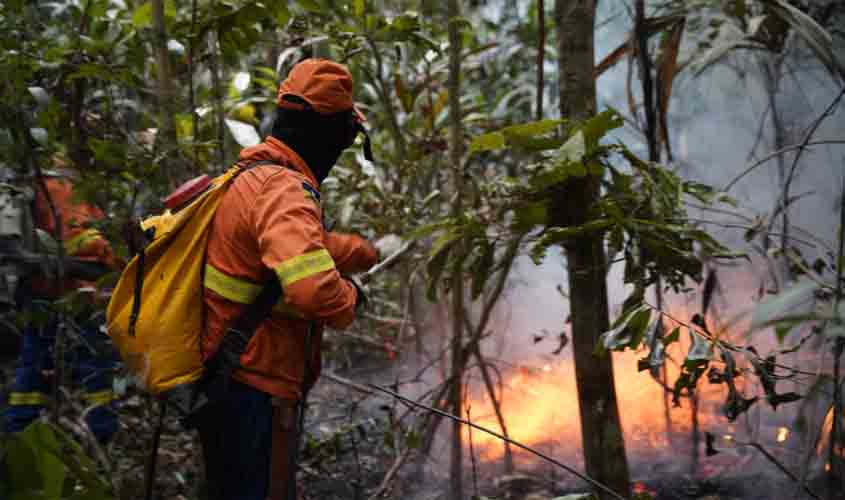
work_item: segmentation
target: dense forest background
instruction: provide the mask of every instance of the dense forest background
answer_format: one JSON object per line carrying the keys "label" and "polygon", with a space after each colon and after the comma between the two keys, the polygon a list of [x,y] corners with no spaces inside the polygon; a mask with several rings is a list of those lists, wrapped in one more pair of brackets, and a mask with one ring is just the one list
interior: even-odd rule
{"label": "dense forest background", "polygon": [[[271,130],[278,84],[297,61],[307,57],[328,57],[349,66],[373,142],[375,162],[365,161],[360,143],[346,152],[322,187],[325,208],[338,229],[412,247],[368,284],[372,303],[350,331],[328,333],[324,375],[311,398],[300,475],[306,498],[523,499],[588,498],[844,498],[845,466],[841,357],[845,346],[842,300],[845,173],[845,6],[836,0],[448,0],[301,0],[282,2],[235,0],[7,0],[0,5],[0,168],[5,188],[24,192],[54,168],[73,171],[79,196],[108,214],[100,228],[124,260],[130,259],[129,234],[137,219],[163,210],[161,199],[189,178],[223,173],[243,147],[258,143]],[[106,449],[97,444],[80,420],[86,406],[68,382],[41,422],[20,436],[3,436],[0,498],[141,498],[159,407],[123,369],[116,374],[122,430]],[[158,498],[204,498],[199,441],[166,418],[154,484]],[[5,395],[22,325],[32,318],[6,301],[1,330]],[[57,311],[72,313],[79,303],[71,295],[53,304]],[[3,257],[4,273],[18,272],[14,259]],[[118,280],[116,272],[98,283],[106,291]],[[56,342],[75,342],[72,328]]]}

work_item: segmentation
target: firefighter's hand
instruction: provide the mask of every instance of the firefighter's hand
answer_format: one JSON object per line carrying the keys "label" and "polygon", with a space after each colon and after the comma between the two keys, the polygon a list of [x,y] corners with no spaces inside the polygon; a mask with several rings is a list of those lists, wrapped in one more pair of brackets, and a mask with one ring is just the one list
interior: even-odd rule
{"label": "firefighter's hand", "polygon": [[355,308],[357,313],[361,313],[365,311],[369,304],[368,295],[369,291],[368,286],[353,278],[346,276],[343,277],[354,286],[356,290],[356,304]]}
{"label": "firefighter's hand", "polygon": [[378,239],[374,244],[379,256],[379,262],[399,251],[403,243],[402,238],[395,234],[388,234]]}

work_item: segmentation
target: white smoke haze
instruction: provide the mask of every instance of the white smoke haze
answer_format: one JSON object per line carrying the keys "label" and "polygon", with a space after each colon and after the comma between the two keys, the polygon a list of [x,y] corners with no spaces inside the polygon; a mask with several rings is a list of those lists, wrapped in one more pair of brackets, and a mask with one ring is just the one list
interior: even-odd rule
{"label": "white smoke haze", "polygon": [[[664,389],[646,372],[637,372],[637,361],[647,352],[614,354],[617,393],[633,480],[644,481],[666,474],[688,477],[694,472],[699,477],[758,473],[775,480],[770,486],[783,479],[782,473],[759,453],[735,442],[758,442],[797,474],[805,438],[795,430],[797,402],[780,406],[776,412],[762,399],[732,424],[721,413],[727,392],[723,384],[710,385],[704,376],[699,384],[698,428],[700,441],[694,449],[691,401],[681,398],[681,408],[670,408],[668,424],[664,412]],[[578,408],[570,344],[557,353],[559,332],[569,338],[569,304],[559,289],[567,293],[564,256],[552,251],[541,266],[521,257],[490,326],[493,335],[483,343],[484,354],[497,365],[504,391],[503,409],[511,436],[583,471]],[[741,54],[730,58],[731,67],[718,65],[696,78],[685,74],[676,80],[670,110],[670,129],[677,170],[683,177],[722,188],[754,162],[775,150],[765,88],[751,54]],[[834,247],[845,147],[833,145],[804,150],[791,193],[808,193],[790,209],[791,223]],[[753,343],[763,356],[779,347],[772,332],[750,332],[750,315],[767,270],[763,260],[755,257],[753,265],[739,263],[719,271],[720,286],[707,324],[713,330],[723,329],[729,339],[741,344]],[[786,129],[785,145],[800,144],[808,127],[835,98],[837,91],[821,67],[809,57],[789,57],[775,97]],[[771,160],[740,180],[729,194],[737,199],[740,208],[724,207],[750,220],[770,215],[780,195],[776,160]],[[622,2],[599,2],[599,20],[608,20],[596,32],[596,61],[624,42],[632,23]],[[599,109],[610,106],[628,115],[626,91],[627,63],[622,62],[598,79]],[[501,473],[502,444],[474,430],[473,443],[483,480]],[[474,421],[500,432],[476,368],[471,373],[468,404]],[[438,490],[447,483],[449,426],[441,424],[434,452],[426,463]],[[451,326],[442,309],[431,305],[425,344],[430,354],[445,349]],[[692,293],[666,297],[665,309],[684,323],[701,309],[701,296]],[[622,267],[616,264],[608,274],[611,319],[616,317],[629,290],[623,286]],[[517,469],[543,470],[569,484],[579,484],[575,479],[524,452],[514,452]],[[845,112],[841,106],[816,132],[814,140],[845,139]],[[737,251],[754,252],[743,238],[744,229],[707,225],[717,237]],[[813,372],[825,362],[824,349],[808,349],[782,361]],[[427,372],[423,382],[404,388],[408,396],[419,395],[446,377],[447,363]],[[683,331],[681,343],[669,351],[669,384],[674,381],[690,341]],[[647,154],[639,134],[627,127],[614,135],[643,157]],[[556,109],[556,61],[547,62],[548,110]],[[753,377],[741,377],[737,386],[745,397],[764,395]],[[705,211],[694,216],[726,224],[748,224],[737,217]],[[404,358],[390,377],[406,378],[420,369]],[[711,458],[705,455],[705,432],[714,433],[721,453]],[[808,392],[807,377],[795,384],[780,383],[778,391]],[[817,412],[806,416],[809,431],[823,418]],[[823,253],[821,248],[801,247],[810,260]],[[639,82],[634,68],[634,94],[639,99]],[[691,55],[690,43],[686,43],[681,59]],[[791,164],[794,153],[783,156],[787,169]],[[817,460],[811,465],[817,473],[825,465]],[[495,19],[495,8],[485,15]],[[786,344],[798,338],[794,333]]]}

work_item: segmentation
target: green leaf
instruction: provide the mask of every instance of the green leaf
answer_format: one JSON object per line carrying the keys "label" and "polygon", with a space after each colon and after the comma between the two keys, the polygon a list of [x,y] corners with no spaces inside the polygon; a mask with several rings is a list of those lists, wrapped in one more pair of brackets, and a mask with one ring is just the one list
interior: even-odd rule
{"label": "green leaf", "polygon": [[[9,458],[6,462],[10,478],[16,483],[20,480],[22,489],[35,487],[39,494],[37,498],[61,498],[66,475],[65,467],[59,458],[62,452],[55,434],[50,426],[36,421],[14,438],[9,448]],[[13,485],[13,492],[18,489],[18,485]]]}
{"label": "green leaf", "polygon": [[648,328],[651,317],[651,310],[646,306],[640,306],[632,311],[623,315],[617,322],[617,326],[609,331],[601,335],[599,345],[606,350],[623,351],[627,348],[636,349],[642,341]]}
{"label": "green leaf", "polygon": [[175,19],[178,13],[178,8],[175,0],[166,0],[164,4],[164,15],[167,20]]}
{"label": "green leaf", "polygon": [[278,26],[282,28],[286,27],[292,16],[288,7],[287,2],[279,2],[273,6],[272,12],[274,13],[275,20]]}
{"label": "green leaf", "polygon": [[519,231],[528,231],[538,226],[545,225],[548,219],[548,203],[545,201],[527,203],[518,207],[514,211],[514,221],[512,225],[513,229]]}
{"label": "green leaf", "polygon": [[296,0],[297,5],[298,4],[307,11],[312,13],[319,14],[323,13],[323,8],[318,1],[314,0]]}
{"label": "green leaf", "polygon": [[589,119],[578,127],[579,132],[583,134],[584,142],[586,146],[586,150],[590,152],[597,148],[601,139],[605,137],[607,133],[624,125],[624,121],[620,114],[613,109],[610,108]]}
{"label": "green leaf", "polygon": [[[582,159],[586,153],[586,144],[584,134],[583,132],[579,130],[568,139],[559,149],[557,153],[557,161],[561,163],[573,163],[578,164]],[[579,175],[575,174],[573,175],[582,176],[586,174],[586,169],[583,169],[583,174]]]}
{"label": "green leaf", "polygon": [[611,326],[611,329],[622,327],[630,320],[633,315],[637,313],[643,309],[649,307],[639,302],[635,306],[625,310],[618,316]]}
{"label": "green leaf", "polygon": [[511,139],[534,137],[550,133],[556,130],[563,120],[544,119],[543,120],[508,126],[504,128],[500,131],[506,138]]}
{"label": "green leaf", "polygon": [[690,331],[689,333],[690,337],[691,345],[686,357],[687,361],[697,362],[704,361],[710,361],[713,356],[713,347],[710,341]]}
{"label": "green leaf", "polygon": [[402,32],[410,32],[418,30],[420,27],[419,21],[417,13],[409,11],[399,16],[398,16],[391,22],[390,26],[391,30]]}
{"label": "green leaf", "polygon": [[481,296],[488,279],[493,271],[493,267],[495,263],[495,245],[488,241],[484,241],[481,245],[477,257],[473,262],[471,266],[471,295],[474,301]]}
{"label": "green leaf", "polygon": [[365,0],[353,0],[353,12],[355,16],[362,19],[365,13],[365,9],[366,5]]}
{"label": "green leaf", "polygon": [[433,302],[437,300],[437,288],[439,283],[440,277],[445,269],[448,262],[449,251],[452,245],[448,243],[443,243],[436,253],[432,253],[426,267],[429,280],[427,292],[427,298]]}
{"label": "green leaf", "polygon": [[476,152],[496,150],[506,148],[506,143],[505,136],[500,132],[493,132],[491,133],[485,134],[475,137],[472,141],[469,148],[469,153],[471,154]]}
{"label": "green leaf", "polygon": [[662,342],[664,346],[668,346],[673,343],[679,341],[680,331],[680,327],[676,327],[667,335],[662,338]]}
{"label": "green leaf", "polygon": [[136,29],[148,28],[152,23],[153,12],[152,7],[152,2],[148,1],[135,9],[132,15],[132,23]]}
{"label": "green leaf", "polygon": [[470,153],[503,149],[507,147],[515,147],[525,151],[539,151],[559,147],[561,140],[547,135],[556,130],[563,120],[554,120],[548,119],[509,126],[497,131],[481,135],[474,138],[470,146]]}
{"label": "green leaf", "polygon": [[776,338],[778,339],[779,344],[783,344],[784,341],[788,334],[797,326],[803,322],[799,320],[786,320],[784,321],[779,321],[774,324]]}
{"label": "green leaf", "polygon": [[602,231],[612,226],[613,222],[607,219],[596,219],[579,226],[565,227],[560,228],[558,227],[548,229],[540,240],[540,244],[547,246],[561,243],[574,238],[588,234]]}
{"label": "green leaf", "polygon": [[457,25],[457,29],[460,30],[465,29],[472,30],[473,27],[471,22],[467,18],[461,17],[455,17],[450,19],[449,20],[449,24],[453,24]]}
{"label": "green leaf", "polygon": [[773,408],[777,408],[778,405],[797,401],[803,398],[801,395],[794,392],[786,392],[788,393],[776,394],[768,397],[768,401],[772,406]]}

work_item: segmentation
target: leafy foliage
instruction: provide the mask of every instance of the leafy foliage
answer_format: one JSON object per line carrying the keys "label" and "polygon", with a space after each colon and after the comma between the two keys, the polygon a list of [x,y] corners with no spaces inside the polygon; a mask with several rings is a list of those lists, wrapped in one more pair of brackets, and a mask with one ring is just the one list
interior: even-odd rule
{"label": "leafy foliage", "polygon": [[49,424],[37,422],[27,427],[23,432],[11,438],[5,446],[4,462],[6,480],[2,483],[8,485],[8,499],[51,499],[55,498],[105,500],[113,498],[109,486],[98,477],[96,465],[86,456],[78,444],[56,427]]}

